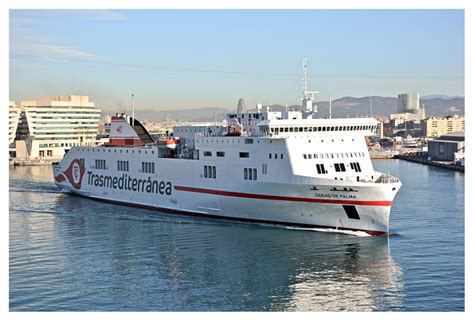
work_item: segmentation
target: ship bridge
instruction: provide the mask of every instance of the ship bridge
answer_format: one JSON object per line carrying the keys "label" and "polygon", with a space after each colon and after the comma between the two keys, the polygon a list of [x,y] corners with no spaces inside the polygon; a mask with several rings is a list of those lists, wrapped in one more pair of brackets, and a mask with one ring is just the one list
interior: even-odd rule
{"label": "ship bridge", "polygon": [[262,121],[258,123],[259,132],[259,136],[280,137],[289,137],[290,135],[301,134],[308,135],[315,134],[319,136],[327,134],[329,135],[355,133],[365,136],[373,135],[377,129],[378,123],[376,119],[372,118],[343,118],[339,119],[283,119]]}

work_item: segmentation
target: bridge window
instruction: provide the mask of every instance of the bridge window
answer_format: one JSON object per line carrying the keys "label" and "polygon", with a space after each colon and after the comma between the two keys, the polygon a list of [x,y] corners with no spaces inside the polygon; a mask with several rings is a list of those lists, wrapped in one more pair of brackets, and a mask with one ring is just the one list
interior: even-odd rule
{"label": "bridge window", "polygon": [[205,156],[212,156],[212,152],[210,151],[204,151],[203,154]]}
{"label": "bridge window", "polygon": [[217,158],[218,157],[225,157],[225,152],[219,151],[216,153]]}
{"label": "bridge window", "polygon": [[249,152],[240,152],[239,155],[240,158],[249,158]]}

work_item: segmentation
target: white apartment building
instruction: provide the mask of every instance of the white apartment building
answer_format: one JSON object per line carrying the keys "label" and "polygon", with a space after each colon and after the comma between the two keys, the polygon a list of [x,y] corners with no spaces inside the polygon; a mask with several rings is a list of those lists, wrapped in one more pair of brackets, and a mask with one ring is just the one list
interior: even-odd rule
{"label": "white apartment building", "polygon": [[422,126],[423,132],[426,137],[438,137],[442,135],[450,134],[455,133],[464,132],[465,128],[465,120],[463,116],[453,115],[455,116],[439,117],[430,117],[422,121]]}
{"label": "white apartment building", "polygon": [[20,127],[18,125],[16,145],[16,157],[19,159],[61,159],[70,147],[79,145],[86,146],[95,146],[97,133],[101,110],[95,107],[95,103],[90,101],[88,96],[68,95],[70,96],[58,96],[46,97],[35,100],[21,102]]}
{"label": "white apartment building", "polygon": [[20,107],[17,107],[16,103],[13,101],[9,101],[9,146],[14,143],[17,129],[20,117],[20,111],[21,111]]}

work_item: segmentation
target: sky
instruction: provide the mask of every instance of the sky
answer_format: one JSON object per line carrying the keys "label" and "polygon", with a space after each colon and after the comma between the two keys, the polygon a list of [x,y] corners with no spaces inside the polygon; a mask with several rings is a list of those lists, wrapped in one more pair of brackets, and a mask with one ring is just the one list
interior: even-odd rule
{"label": "sky", "polygon": [[345,96],[361,97],[374,95],[395,97],[402,92],[419,92],[422,96],[435,94],[464,95],[464,10],[323,10],[319,9],[297,10],[144,10],[10,10],[9,19],[10,68],[9,72],[10,100],[19,101],[47,96],[75,94],[88,96],[99,107],[108,111],[125,111],[131,104],[130,94],[134,94],[136,108],[161,110],[212,107],[235,108],[239,98],[244,98],[250,108],[257,103],[290,105],[297,104],[302,90],[302,70],[303,56],[308,58],[309,88],[318,91],[317,100],[336,99]]}

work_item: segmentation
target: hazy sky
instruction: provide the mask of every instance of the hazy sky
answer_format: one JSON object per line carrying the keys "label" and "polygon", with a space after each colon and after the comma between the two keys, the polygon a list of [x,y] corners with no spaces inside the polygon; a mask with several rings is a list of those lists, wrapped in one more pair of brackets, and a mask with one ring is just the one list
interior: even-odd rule
{"label": "hazy sky", "polygon": [[464,95],[464,10],[112,10],[10,10],[10,99],[17,101],[44,96],[73,94],[88,95],[99,107],[109,111],[124,111],[130,104],[130,95],[134,94],[137,109],[166,110],[180,108],[218,107],[233,108],[241,96],[250,108],[258,102],[265,103],[295,104],[301,94],[302,60],[305,55],[309,59],[310,89],[319,91],[318,100],[348,96],[362,97],[370,95],[395,96],[399,93],[413,91],[426,95],[437,94]]}

